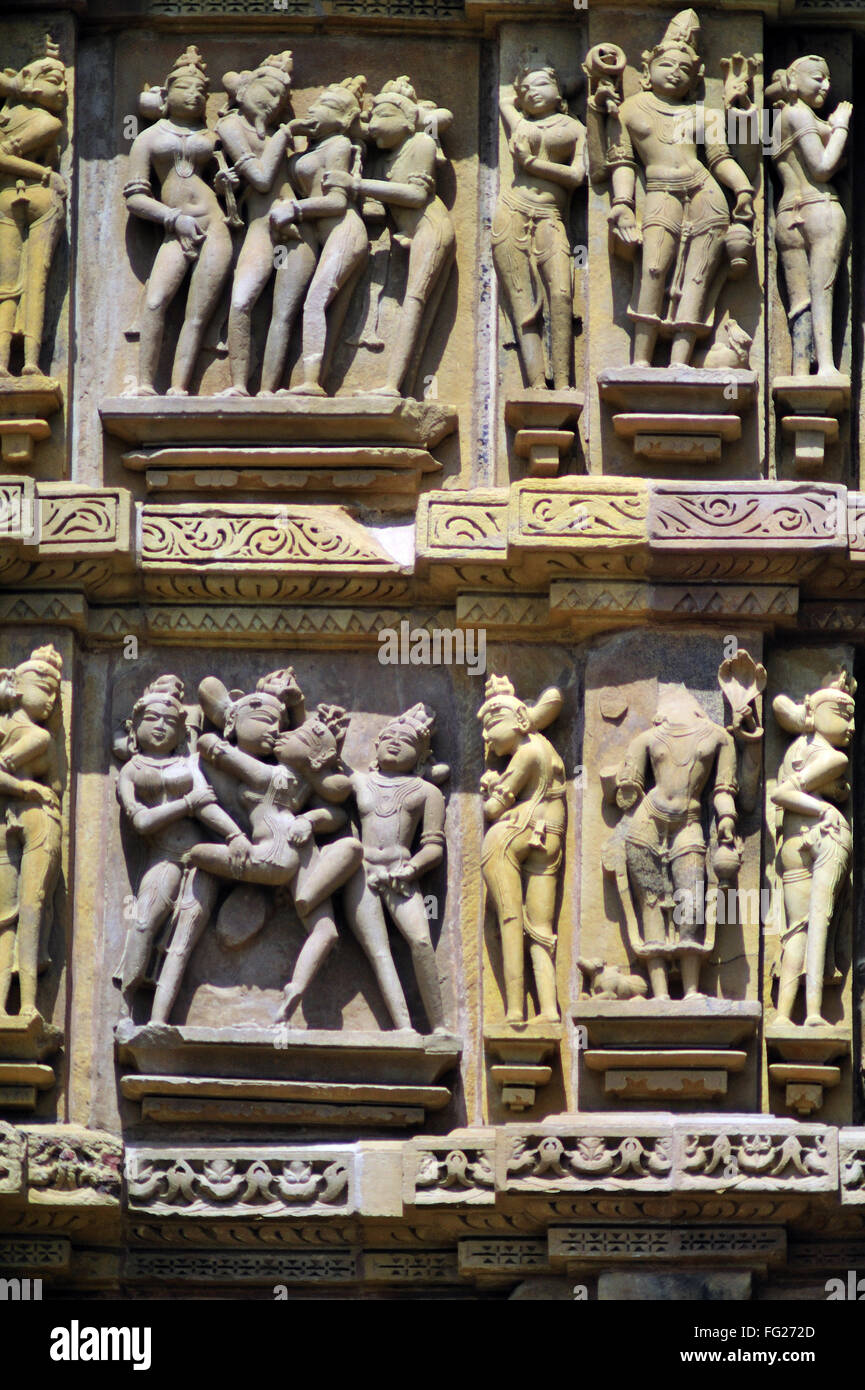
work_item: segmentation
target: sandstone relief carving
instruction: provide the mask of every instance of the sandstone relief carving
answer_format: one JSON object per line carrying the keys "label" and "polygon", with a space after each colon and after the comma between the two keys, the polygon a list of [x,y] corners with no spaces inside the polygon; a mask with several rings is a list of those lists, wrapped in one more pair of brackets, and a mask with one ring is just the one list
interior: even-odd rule
{"label": "sandstone relief carving", "polygon": [[376,740],[374,762],[368,773],[352,772],[351,783],[360,819],[364,867],[346,884],[345,899],[350,923],[372,966],[395,1028],[412,1028],[408,1008],[389,945],[387,922],[388,916],[409,944],[417,983],[432,1031],[446,1032],[440,984],[420,879],[441,863],[444,853],[445,798],[436,784],[449,776],[447,765],[429,763],[435,714],[420,703],[386,725]]}
{"label": "sandstone relief carving", "polygon": [[3,830],[0,845],[0,1022],[7,1018],[12,978],[17,971],[20,996],[19,1015],[22,1020],[38,1019],[37,988],[39,968],[47,965],[54,892],[61,867],[61,794],[58,732],[54,716],[60,693],[62,659],[53,646],[36,648],[30,658],[13,669],[0,672],[0,802]]}
{"label": "sandstone relief carving", "polygon": [[66,70],[57,44],[47,37],[44,55],[31,61],[18,73],[7,68],[0,76],[0,200],[0,374],[0,393],[5,379],[10,376],[10,360],[13,340],[19,337],[24,347],[20,376],[41,377],[39,359],[42,346],[48,274],[64,226],[68,187],[58,170],[67,93]]}
{"label": "sandstone relief carving", "polygon": [[[711,335],[718,298],[726,278],[745,274],[754,249],[753,191],[748,177],[732,157],[720,129],[706,127],[704,146],[700,134],[697,105],[703,67],[698,48],[700,23],[694,10],[683,10],[673,18],[658,45],[643,54],[643,91],[621,100],[614,77],[625,65],[609,58],[610,78],[593,99],[595,112],[605,118],[606,164],[611,180],[612,205],[609,222],[614,251],[635,263],[635,302],[629,313],[633,323],[633,365],[647,367],[655,362],[659,338],[670,338],[670,366],[689,365],[697,342]],[[634,212],[638,171],[645,175],[645,199],[640,225]],[[730,191],[735,201],[731,212],[724,190]]]}
{"label": "sandstone relief carving", "polygon": [[[252,311],[274,274],[274,252],[270,228],[270,212],[288,178],[287,157],[295,145],[288,120],[293,114],[291,104],[292,55],[290,51],[268,56],[255,70],[226,73],[221,80],[230,97],[227,107],[217,123],[216,130],[227,167],[221,174],[221,183],[232,203],[230,221],[236,226],[245,228],[233,279],[228,329],[228,347],[232,384],[224,394],[247,396],[252,348]],[[245,224],[240,214],[241,206],[246,217]]]}
{"label": "sandstone relief carving", "polygon": [[[206,105],[209,87],[205,64],[197,48],[190,46],[180,55],[161,86],[146,88],[139,101],[140,115],[156,122],[135,138],[131,150],[124,194],[130,214],[156,224],[164,233],[149,276],[140,313],[138,378],[134,394],[145,396],[157,395],[156,376],[168,309],[188,277],[185,318],[175,349],[169,395],[187,395],[207,328],[229,276],[233,252],[231,234],[215,188],[217,134],[206,125]],[[154,195],[154,179],[159,191]]]}
{"label": "sandstone relief carving", "polygon": [[326,171],[322,180],[325,194],[338,189],[364,201],[365,214],[375,216],[383,204],[391,224],[391,246],[408,250],[408,267],[400,318],[387,359],[384,380],[373,393],[398,396],[407,390],[441,300],[455,256],[455,232],[450,214],[437,192],[437,172],[444,159],[439,139],[453,123],[453,114],[430,101],[419,99],[408,77],[402,76],[386,83],[374,98],[363,131],[375,148],[368,177],[336,168]]}
{"label": "sandstone relief carving", "polygon": [[544,390],[550,381],[556,391],[567,390],[572,384],[573,340],[573,276],[568,217],[572,194],[585,181],[585,127],[569,113],[560,77],[553,67],[526,63],[501,97],[500,110],[513,163],[512,184],[500,194],[492,232],[493,256],[503,298],[515,335],[527,388]]}
{"label": "sandstone relief carving", "polygon": [[[256,68],[222,76],[228,100],[213,129],[206,124],[207,74],[201,54],[192,45],[181,55],[162,87],[147,89],[140,99],[141,114],[157,121],[133,143],[125,194],[130,213],[163,226],[166,236],[154,262],[141,309],[137,395],[153,395],[168,306],[189,276],[186,318],[177,346],[169,395],[187,395],[207,329],[233,273],[227,338],[231,384],[221,395],[248,397],[255,366],[251,315],[270,285],[269,325],[262,354],[259,396],[283,394],[325,396],[329,363],[369,256],[369,235],[364,218],[391,223],[390,262],[401,249],[409,252],[399,325],[381,368],[383,377],[372,393],[398,397],[409,390],[455,258],[455,234],[450,214],[437,193],[437,176],[444,159],[439,139],[454,120],[451,112],[419,97],[407,76],[395,78],[370,97],[363,75],[326,86],[301,119],[294,116],[291,96],[293,57],[289,50],[267,56]],[[300,378],[293,387],[284,380],[293,331],[300,323]]]}
{"label": "sandstone relief carving", "polygon": [[328,336],[332,345],[345,318],[351,288],[365,264],[370,250],[367,231],[355,203],[343,187],[323,188],[326,173],[358,175],[362,161],[362,104],[367,80],[360,75],[324,89],[302,121],[292,123],[294,133],[306,135],[306,149],[291,158],[289,172],[292,196],[280,197],[269,214],[274,241],[286,247],[284,262],[276,275],[269,347],[273,348],[261,381],[264,391],[279,389],[294,321],[302,307],[302,381],[289,390],[306,395],[326,395],[322,382]]}
{"label": "sandstone relief carving", "polygon": [[501,936],[505,987],[506,1022],[513,1025],[526,1022],[524,955],[528,943],[541,1018],[555,1023],[559,1019],[554,962],[556,942],[556,901],[562,863],[566,817],[564,764],[551,743],[541,733],[562,711],[562,693],[554,687],[549,687],[531,707],[517,697],[510,679],[493,675],[487,682],[484,702],[479,710],[487,767],[481,779],[484,815],[491,824],[485,834],[481,859],[483,877]]}
{"label": "sandstone relief carving", "polygon": [[[671,975],[679,971],[684,998],[698,997],[702,961],[714,950],[716,919],[711,896],[707,895],[707,867],[721,884],[736,880],[743,851],[736,832],[740,809],[753,807],[759,774],[759,750],[762,737],[758,701],[766,680],[766,671],[743,650],[722,665],[718,679],[733,712],[728,728],[717,725],[683,685],[660,696],[652,727],[632,739],[620,768],[602,776],[606,795],[624,814],[605,848],[603,866],[614,881],[624,916],[630,953],[645,966],[653,998],[670,998]],[[710,803],[713,823],[709,847],[703,830],[704,802]]]}
{"label": "sandstone relief carving", "polygon": [[786,69],[775,72],[765,97],[776,106],[772,155],[783,190],[776,209],[775,237],[786,285],[792,348],[792,375],[798,377],[809,377],[814,362],[819,379],[849,383],[837,370],[833,353],[832,332],[833,293],[847,232],[847,217],[830,180],[844,160],[852,112],[851,104],[842,100],[826,120],[818,114],[824,108],[831,84],[827,62],[815,54],[798,58]]}
{"label": "sandstone relief carving", "polygon": [[[434,714],[418,704],[382,728],[370,771],[354,771],[342,762],[342,747],[350,717],[341,707],[321,704],[310,713],[290,667],[262,677],[253,692],[229,691],[216,676],[202,680],[193,712],[185,707],[183,685],[175,675],[152,681],[138,701],[116,751],[124,761],[117,795],[133,831],[145,841],[146,859],[137,888],[125,948],[115,976],[123,997],[123,1016],[130,1018],[138,989],[147,981],[156,983],[150,1022],[168,1022],[195,945],[210,923],[225,950],[240,951],[262,930],[278,902],[292,905],[307,935],[284,991],[277,1018],[288,1023],[339,938],[334,894],[343,887],[346,918],[371,964],[395,1028],[413,1027],[388,940],[388,918],[407,940],[431,1031],[445,1032],[441,991],[420,880],[443,860],[445,803],[437,784],[449,775],[446,765],[429,763]],[[349,817],[357,816],[361,838],[354,838]]]}
{"label": "sandstone relief carving", "polygon": [[782,694],[773,701],[773,712],[782,729],[796,736],[779,769],[777,786],[770,796],[777,810],[778,859],[783,889],[780,957],[777,963],[779,1017],[790,1022],[804,980],[806,1027],[825,1026],[823,1000],[825,984],[837,984],[842,978],[835,961],[835,934],[837,915],[850,871],[852,855],[852,833],[845,807],[850,795],[850,764],[846,751],[853,738],[855,682],[843,671],[799,703]]}

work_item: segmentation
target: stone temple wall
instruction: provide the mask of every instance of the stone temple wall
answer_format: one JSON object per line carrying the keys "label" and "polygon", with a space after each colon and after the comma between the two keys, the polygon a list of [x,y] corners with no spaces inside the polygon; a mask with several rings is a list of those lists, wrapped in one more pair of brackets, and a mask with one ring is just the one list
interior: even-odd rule
{"label": "stone temple wall", "polygon": [[0,1268],[64,1298],[325,1298],[572,1299],[812,1299],[865,1257],[865,1119],[862,1086],[862,759],[856,721],[865,629],[865,465],[860,412],[865,226],[853,179],[864,143],[863,7],[843,0],[720,1],[694,10],[561,0],[20,0],[0,16],[0,910]]}

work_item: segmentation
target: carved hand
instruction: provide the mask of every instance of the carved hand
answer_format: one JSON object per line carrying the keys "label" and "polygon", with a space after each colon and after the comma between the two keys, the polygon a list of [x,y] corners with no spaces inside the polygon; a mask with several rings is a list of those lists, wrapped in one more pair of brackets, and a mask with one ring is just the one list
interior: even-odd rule
{"label": "carved hand", "polygon": [[734,818],[730,816],[725,816],[720,818],[718,822],[717,833],[719,842],[730,843],[734,843],[736,824]]}
{"label": "carved hand", "polygon": [[214,733],[205,733],[199,738],[197,747],[200,754],[209,761],[216,761],[229,750],[229,744]]}
{"label": "carved hand", "polygon": [[300,846],[308,842],[312,835],[312,824],[308,818],[300,816],[295,821],[288,833],[288,839],[292,845]]}
{"label": "carved hand", "polygon": [[196,243],[202,242],[206,235],[195,218],[187,214],[180,214],[174,224],[174,232],[178,239],[186,238]]}
{"label": "carved hand", "polygon": [[622,203],[614,208],[609,216],[609,225],[614,239],[622,245],[630,248],[640,244],[642,239],[633,209]]}
{"label": "carved hand", "polygon": [[852,103],[844,101],[840,103],[835,110],[828,118],[828,124],[835,129],[839,129],[848,130],[853,110]]}
{"label": "carved hand", "polygon": [[537,152],[533,149],[529,137],[525,134],[521,134],[514,137],[510,143],[510,150],[518,167],[530,173],[537,158]]}
{"label": "carved hand", "polygon": [[40,783],[27,779],[21,779],[19,784],[21,796],[26,800],[45,805],[55,804],[57,800],[56,795],[52,789]]}
{"label": "carved hand", "polygon": [[737,195],[735,204],[732,215],[734,220],[742,222],[754,222],[753,196],[750,191],[742,191]]}
{"label": "carved hand", "polygon": [[195,812],[209,805],[217,804],[217,799],[214,790],[207,785],[194,788],[184,799],[190,812]]}

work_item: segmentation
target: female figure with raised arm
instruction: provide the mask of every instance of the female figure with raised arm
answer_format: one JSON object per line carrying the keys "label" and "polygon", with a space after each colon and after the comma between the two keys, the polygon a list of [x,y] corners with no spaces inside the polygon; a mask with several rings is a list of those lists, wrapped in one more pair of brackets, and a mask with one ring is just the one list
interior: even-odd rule
{"label": "female figure with raised arm", "polygon": [[0,851],[0,1017],[6,1014],[11,980],[17,957],[20,994],[20,1017],[27,1019],[35,1017],[40,944],[50,923],[51,907],[61,861],[60,782],[56,736],[47,726],[59,697],[62,659],[52,645],[36,649],[28,660],[0,677]]}
{"label": "female figure with raised arm", "polygon": [[779,860],[783,884],[784,923],[782,927],[779,972],[778,1014],[790,1021],[803,976],[805,983],[805,1026],[823,1026],[823,983],[837,981],[833,934],[835,914],[843,885],[849,873],[852,854],[852,831],[842,807],[850,796],[848,748],[853,738],[855,683],[844,673],[799,703],[782,694],[773,701],[773,711],[783,730],[798,735],[783,759],[771,800],[778,809]]}
{"label": "female figure with raised arm", "polygon": [[[228,276],[233,254],[231,235],[208,173],[215,165],[216,133],[206,127],[205,116],[209,87],[205,66],[197,49],[191,46],[180,56],[162,88],[151,88],[142,94],[140,105],[143,115],[160,114],[156,123],[136,137],[129,155],[129,179],[123,191],[130,213],[163,227],[164,236],[148,280],[141,321],[138,383],[135,395],[156,395],[155,379],[168,309],[190,273],[185,319],[176,348],[169,395],[187,395],[204,334]],[[151,179],[155,175],[160,187],[159,197],[154,196]]]}
{"label": "female figure with raised arm", "polygon": [[201,839],[201,825],[223,838],[242,838],[241,833],[221,807],[194,754],[182,749],[187,734],[182,682],[176,676],[163,676],[148,686],[134,706],[122,752],[130,755],[121,771],[117,787],[118,800],[135,832],[147,843],[147,859],[134,901],[134,914],[114,980],[122,992],[122,1017],[130,1017],[134,996],[146,977],[148,962],[159,931],[171,915],[175,919],[170,945],[161,969],[151,1015],[152,1022],[167,1022],[193,949],[212,912],[217,892],[215,879],[197,869],[186,870],[184,854]]}
{"label": "female figure with raised arm", "polygon": [[411,1028],[409,1012],[390,948],[385,910],[409,945],[418,985],[430,1025],[436,1033],[445,1031],[440,983],[420,879],[443,861],[445,804],[442,793],[429,777],[446,777],[448,769],[442,765],[427,771],[435,715],[420,703],[383,727],[376,741],[374,761],[368,773],[352,773],[351,782],[360,816],[364,868],[347,883],[344,896],[350,923],[370,962],[395,1028]]}
{"label": "female figure with raised arm", "polygon": [[824,59],[812,54],[795,60],[786,70],[777,70],[765,96],[774,103],[777,111],[773,132],[773,158],[784,189],[777,207],[775,237],[786,281],[792,348],[792,375],[809,376],[814,356],[820,378],[839,378],[833,357],[832,334],[833,293],[847,231],[845,211],[829,181],[843,161],[852,112],[851,103],[842,101],[826,120],[817,114],[825,104],[830,84],[828,67]]}
{"label": "female figure with raised arm", "polygon": [[322,385],[328,336],[337,335],[348,301],[344,294],[339,299],[340,312],[327,314],[342,290],[348,289],[367,261],[369,242],[363,220],[344,188],[323,189],[327,172],[357,173],[360,162],[360,147],[352,142],[352,128],[359,125],[365,78],[355,77],[324,89],[302,120],[291,122],[292,135],[306,134],[307,148],[289,159],[289,194],[275,203],[269,216],[274,241],[286,243],[277,265],[272,314],[262,373],[262,394],[271,394],[280,388],[288,346],[295,318],[303,302],[302,359],[303,381],[290,390],[298,394],[326,395]]}
{"label": "female figure with raised arm", "polygon": [[231,98],[229,107],[217,122],[216,131],[230,165],[228,180],[234,188],[244,188],[241,200],[247,215],[247,227],[234,275],[228,329],[229,363],[233,385],[221,394],[247,396],[251,349],[251,323],[253,310],[274,271],[274,251],[270,233],[269,216],[278,191],[287,179],[286,155],[293,147],[287,124],[282,124],[291,114],[292,53],[286,51],[268,57],[256,70],[225,74],[222,81]]}
{"label": "female figure with raised arm", "polygon": [[375,390],[377,394],[400,395],[411,366],[417,362],[442,296],[455,253],[455,234],[450,214],[436,192],[436,170],[442,154],[430,126],[439,134],[454,119],[449,111],[419,102],[410,80],[403,76],[388,82],[374,98],[367,132],[379,151],[368,179],[339,169],[326,172],[323,179],[323,190],[342,189],[356,197],[377,199],[388,208],[394,227],[394,241],[409,250],[407,280],[400,318],[394,333],[385,382]]}
{"label": "female figure with raised arm", "polygon": [[59,141],[64,129],[62,115],[67,96],[66,73],[56,44],[46,38],[45,56],[26,65],[20,73],[0,72],[0,97],[5,98],[0,114],[0,377],[9,376],[11,344],[16,333],[23,339],[24,359],[21,375],[40,375],[39,358],[43,335],[47,282],[52,258],[62,232],[68,188],[65,181],[56,170],[59,157]]}
{"label": "female figure with raised arm", "polygon": [[570,386],[573,349],[573,284],[567,218],[572,194],[585,180],[585,130],[582,123],[569,115],[558,75],[552,67],[524,65],[501,100],[500,109],[514,163],[513,185],[500,195],[492,232],[494,263],[513,324],[527,387],[541,390],[547,385],[544,344],[544,319],[548,322],[553,388],[564,391]]}

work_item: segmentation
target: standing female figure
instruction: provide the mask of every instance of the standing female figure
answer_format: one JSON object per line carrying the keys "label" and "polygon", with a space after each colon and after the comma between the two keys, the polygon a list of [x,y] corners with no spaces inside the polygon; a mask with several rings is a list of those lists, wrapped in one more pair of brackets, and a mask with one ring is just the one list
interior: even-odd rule
{"label": "standing female figure", "polygon": [[180,750],[186,738],[186,712],[182,703],[183,683],[175,676],[163,676],[147,687],[133,709],[125,748],[132,753],[121,771],[117,787],[117,797],[133,829],[147,844],[147,859],[134,902],[134,914],[114,980],[122,992],[122,1017],[130,1017],[133,998],[146,977],[148,962],[159,931],[171,915],[175,918],[172,939],[160,973],[151,1016],[152,1022],[167,1022],[193,949],[212,912],[217,892],[216,880],[199,870],[185,868],[184,854],[201,839],[201,824],[222,838],[243,838],[230,817],[221,809],[195,755]]}
{"label": "standing female figure", "polygon": [[544,321],[546,316],[549,334],[553,383],[556,390],[566,390],[570,384],[573,349],[573,292],[570,242],[566,222],[572,193],[585,179],[585,130],[582,123],[569,115],[558,76],[553,67],[525,67],[518,73],[512,89],[507,89],[501,101],[501,114],[514,164],[513,185],[500,196],[492,231],[494,263],[513,324],[527,387],[541,390],[547,385],[544,344]]}
{"label": "standing female figure", "polygon": [[790,1021],[802,978],[805,982],[806,1026],[825,1025],[822,1009],[824,982],[836,982],[833,934],[834,919],[841,891],[849,872],[852,854],[852,833],[848,819],[840,808],[849,799],[849,761],[845,751],[854,736],[854,684],[844,675],[798,703],[781,694],[773,702],[774,715],[783,729],[798,735],[783,760],[771,800],[779,810],[779,859],[783,885],[784,922],[781,933],[778,1014]]}
{"label": "standing female figure", "polygon": [[450,112],[420,103],[408,78],[403,76],[387,83],[374,99],[367,132],[379,151],[369,179],[338,170],[327,171],[322,179],[325,193],[339,188],[355,196],[377,199],[389,209],[393,223],[395,242],[409,249],[409,264],[401,315],[393,337],[385,382],[375,390],[377,394],[400,395],[412,363],[417,361],[443,293],[455,254],[455,232],[449,212],[436,193],[436,169],[441,156],[436,139],[425,126],[434,118],[438,132],[453,120]]}
{"label": "standing female figure", "polygon": [[0,687],[0,803],[0,1016],[6,1014],[12,975],[17,958],[20,993],[20,1017],[27,1019],[35,1016],[40,943],[50,925],[51,904],[60,869],[61,853],[60,787],[56,737],[47,726],[59,696],[62,659],[52,645],[35,650],[29,660],[2,675]]}
{"label": "standing female figure", "polygon": [[[186,396],[205,332],[230,271],[233,252],[230,232],[215,192],[206,175],[215,162],[216,133],[206,127],[205,116],[209,87],[204,64],[196,47],[189,47],[179,58],[162,87],[144,91],[139,105],[143,115],[162,113],[154,125],[136,137],[129,155],[129,180],[123,190],[130,213],[163,227],[164,236],[147,283],[141,326],[137,395],[156,395],[155,380],[167,312],[189,272],[189,283],[185,317],[176,348],[169,395]],[[151,180],[155,173],[161,195],[154,197]]]}
{"label": "standing female figure", "polygon": [[[324,89],[301,121],[291,122],[292,135],[306,134],[308,147],[289,161],[290,192],[296,189],[302,196],[287,196],[276,203],[269,216],[274,241],[287,243],[276,273],[272,316],[262,374],[262,394],[271,394],[280,388],[293,323],[303,302],[302,361],[303,381],[290,390],[298,394],[326,395],[322,382],[329,327],[334,340],[347,308],[349,290],[366,262],[370,245],[364,223],[344,188],[324,190],[324,176],[329,172],[357,173],[360,161],[360,147],[352,142],[351,132],[359,123],[366,78],[356,77]],[[328,319],[328,309],[340,295],[339,306]]]}
{"label": "standing female figure", "polygon": [[43,333],[48,272],[65,220],[66,182],[56,170],[67,90],[65,69],[56,44],[47,39],[45,56],[25,66],[20,73],[0,72],[0,95],[5,99],[0,114],[0,377],[8,377],[12,339],[17,334],[22,336],[24,351],[23,375],[40,375],[39,358]]}
{"label": "standing female figure", "polygon": [[288,51],[269,56],[256,70],[225,74],[222,81],[231,98],[230,107],[217,122],[216,131],[230,164],[229,181],[233,187],[244,187],[242,202],[248,216],[247,228],[234,275],[228,329],[228,348],[232,384],[222,395],[248,395],[251,347],[251,324],[253,311],[274,270],[274,252],[270,232],[269,218],[276,194],[287,178],[286,155],[291,146],[288,124],[279,124],[291,114],[292,54]]}
{"label": "standing female figure", "polygon": [[786,281],[792,348],[792,369],[794,376],[808,376],[814,356],[820,378],[838,378],[832,347],[832,314],[834,289],[848,226],[843,208],[829,181],[842,162],[852,113],[851,103],[842,101],[825,121],[818,116],[829,92],[829,69],[824,59],[811,54],[796,60],[785,70],[777,71],[765,96],[776,105],[777,114],[773,131],[773,157],[784,189],[777,207],[775,237]]}

